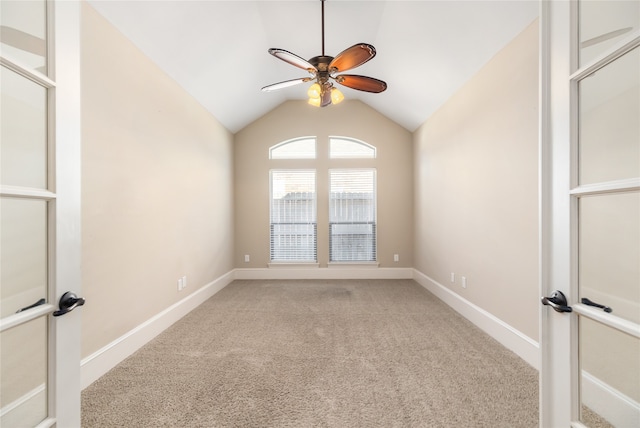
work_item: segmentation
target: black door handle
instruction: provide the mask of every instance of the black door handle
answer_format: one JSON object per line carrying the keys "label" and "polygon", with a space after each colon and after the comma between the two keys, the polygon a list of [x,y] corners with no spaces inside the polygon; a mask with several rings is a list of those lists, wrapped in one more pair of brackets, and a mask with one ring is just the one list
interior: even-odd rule
{"label": "black door handle", "polygon": [[572,309],[569,305],[568,307],[566,298],[562,292],[558,290],[552,292],[551,297],[542,297],[541,301],[544,305],[548,305],[552,307],[555,311],[560,312],[572,312]]}
{"label": "black door handle", "polygon": [[31,309],[38,306],[42,305],[46,303],[46,300],[43,298],[30,305],[20,309],[15,313],[19,313],[26,310]]}
{"label": "black door handle", "polygon": [[72,292],[66,292],[61,296],[59,303],[59,310],[53,312],[53,316],[57,317],[65,314],[71,311],[77,307],[85,304],[85,299],[78,297]]}
{"label": "black door handle", "polygon": [[582,298],[580,302],[586,305],[595,307],[600,308],[604,310],[604,312],[611,313],[612,309],[609,307],[596,303],[592,301],[587,298]]}

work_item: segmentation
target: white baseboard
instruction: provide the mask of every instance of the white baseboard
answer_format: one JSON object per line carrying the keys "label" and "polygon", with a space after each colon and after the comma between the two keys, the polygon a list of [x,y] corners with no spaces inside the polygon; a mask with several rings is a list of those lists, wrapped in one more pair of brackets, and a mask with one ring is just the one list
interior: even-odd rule
{"label": "white baseboard", "polygon": [[379,268],[367,266],[359,267],[351,265],[347,267],[315,268],[302,267],[298,268],[289,266],[285,267],[257,268],[235,269],[235,279],[242,280],[295,279],[413,279],[413,268]]}
{"label": "white baseboard", "polygon": [[640,404],[618,391],[599,379],[584,371],[582,371],[582,400],[585,405],[608,421],[612,425],[618,427],[640,427]]}
{"label": "white baseboard", "polygon": [[143,346],[173,324],[233,281],[235,275],[233,270],[216,279],[138,326],[81,361],[81,389],[85,388]]}
{"label": "white baseboard", "polygon": [[515,353],[533,367],[540,370],[540,352],[539,343],[535,341],[483,309],[475,305],[419,271],[414,269],[414,275],[413,279],[433,294],[503,345]]}

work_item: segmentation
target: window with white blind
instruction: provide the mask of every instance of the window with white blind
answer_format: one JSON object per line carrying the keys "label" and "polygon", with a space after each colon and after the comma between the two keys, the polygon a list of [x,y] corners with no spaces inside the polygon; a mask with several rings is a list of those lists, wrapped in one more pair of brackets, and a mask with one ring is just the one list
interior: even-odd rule
{"label": "window with white blind", "polygon": [[316,204],[316,170],[288,170],[271,170],[270,175],[270,261],[275,262],[317,262],[317,227]]}
{"label": "window with white blind", "polygon": [[330,188],[329,209],[329,232],[330,262],[371,262],[376,261],[376,169],[329,169]]}

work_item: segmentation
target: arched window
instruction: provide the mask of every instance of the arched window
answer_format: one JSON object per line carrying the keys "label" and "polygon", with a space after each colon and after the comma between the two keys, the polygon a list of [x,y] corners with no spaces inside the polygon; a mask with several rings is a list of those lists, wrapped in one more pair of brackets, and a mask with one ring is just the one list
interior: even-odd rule
{"label": "arched window", "polygon": [[273,146],[269,150],[269,159],[316,159],[316,137],[303,137],[285,141]]}
{"label": "arched window", "polygon": [[330,137],[329,142],[329,146],[330,158],[334,159],[339,158],[376,158],[376,148],[373,146],[356,139],[343,137]]}
{"label": "arched window", "polygon": [[[329,238],[328,263],[375,263],[377,259],[377,228],[376,211],[377,199],[375,162],[349,162],[348,159],[376,159],[376,147],[354,138],[331,136],[329,140],[329,158],[342,160],[326,164],[326,140],[321,141],[321,161],[304,163],[308,169],[299,169],[299,162],[275,162],[270,172],[270,263],[318,263],[317,244],[318,231]],[[317,159],[316,137],[309,136],[291,139],[277,144],[269,148],[269,159]],[[324,219],[324,224],[318,229],[317,217],[318,201],[329,208],[328,225]],[[316,179],[318,174],[329,178],[329,188],[317,194]],[[317,170],[322,165],[323,170]]]}

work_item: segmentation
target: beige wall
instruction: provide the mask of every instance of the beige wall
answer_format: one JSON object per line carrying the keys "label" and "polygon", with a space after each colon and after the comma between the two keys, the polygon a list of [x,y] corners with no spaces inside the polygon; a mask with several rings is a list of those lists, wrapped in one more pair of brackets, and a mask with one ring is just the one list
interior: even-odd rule
{"label": "beige wall", "polygon": [[[537,341],[538,337],[538,182],[538,26],[537,19],[489,62],[422,126],[414,133],[415,211],[415,243],[414,266],[419,271]],[[467,289],[461,287],[462,275],[467,279]],[[451,272],[456,273],[455,284],[450,281]]]}
{"label": "beige wall", "polygon": [[[375,167],[377,171],[378,197],[377,211],[378,237],[378,261],[381,267],[411,267],[413,263],[412,253],[413,243],[412,229],[413,213],[412,137],[409,132],[359,101],[347,100],[340,104],[326,108],[311,107],[305,101],[288,101],[242,130],[235,135],[235,245],[234,264],[240,268],[265,268],[269,262],[269,170],[273,168],[317,168],[318,220],[318,261],[321,267],[326,267],[328,260],[328,168],[341,167]],[[342,136],[356,138],[377,147],[377,158],[373,160],[328,160],[328,136]],[[277,143],[300,136],[317,136],[318,160],[269,160],[269,148]],[[393,262],[393,254],[399,254],[400,262]],[[243,255],[250,255],[251,261],[245,264]]]}
{"label": "beige wall", "polygon": [[[83,7],[82,85],[83,95],[83,293],[88,303],[83,310],[83,357],[91,354],[197,289],[234,268],[267,267],[269,260],[269,199],[268,173],[271,168],[318,167],[318,195],[327,194],[327,168],[349,166],[376,167],[378,183],[378,259],[381,267],[414,267],[469,299],[531,337],[537,338],[537,25],[532,25],[413,135],[360,101],[349,100],[332,108],[316,109],[301,101],[288,101],[233,136],[88,5]],[[269,161],[268,148],[287,139],[310,135],[318,136],[318,161]],[[353,137],[376,146],[378,155],[376,160],[327,160],[327,140],[330,135]],[[318,198],[318,255],[321,268],[328,262],[327,201]],[[188,277],[188,288],[179,294],[176,282],[183,274]],[[462,291],[458,279],[466,275],[470,287]],[[450,271],[458,274],[456,285],[448,282]],[[251,255],[251,263],[244,263],[244,254]],[[392,261],[397,252],[400,262]]]}
{"label": "beige wall", "polygon": [[[84,2],[82,10],[82,271],[83,293],[87,302],[82,311],[82,356],[87,356],[154,316],[186,296],[232,269],[233,229],[232,165],[233,136],[213,117],[89,6]],[[187,275],[187,289],[177,292],[177,279]]]}

